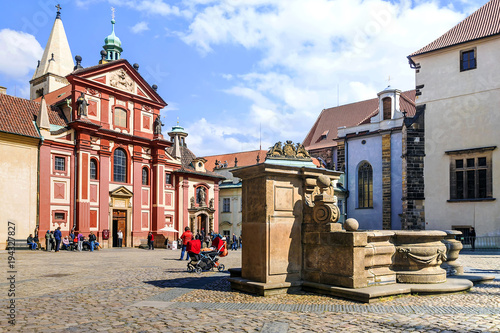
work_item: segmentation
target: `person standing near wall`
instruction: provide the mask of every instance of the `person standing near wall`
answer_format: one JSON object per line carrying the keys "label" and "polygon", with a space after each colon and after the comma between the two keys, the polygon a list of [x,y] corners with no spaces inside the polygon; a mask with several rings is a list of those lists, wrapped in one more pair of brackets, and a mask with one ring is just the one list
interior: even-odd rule
{"label": "person standing near wall", "polygon": [[59,227],[55,230],[54,235],[54,236],[56,243],[55,252],[59,252],[60,249],[61,239],[62,238],[61,227]]}
{"label": "person standing near wall", "polygon": [[148,249],[150,250],[154,250],[154,236],[152,232],[150,231],[148,235]]}
{"label": "person standing near wall", "polygon": [[[184,255],[186,252],[186,248],[188,241],[191,241],[193,237],[193,235],[191,232],[189,227],[185,227],[185,231],[180,237],[183,243],[182,242],[182,247],[181,256],[179,260],[183,260],[184,256]],[[187,255],[185,260],[189,260],[189,255]]]}
{"label": "person standing near wall", "polygon": [[117,234],[118,240],[118,247],[122,247],[123,238],[123,234],[121,230],[119,230]]}
{"label": "person standing near wall", "polygon": [[79,232],[77,234],[77,238],[78,250],[80,253],[83,249],[83,238],[84,238],[82,234]]}
{"label": "person standing near wall", "polygon": [[472,250],[473,252],[475,249],[475,245],[476,235],[475,228],[473,227],[471,227],[469,232],[469,236],[471,244]]}
{"label": "person standing near wall", "polygon": [[51,237],[50,230],[47,230],[47,233],[45,234],[46,244],[46,251],[50,252],[51,250]]}
{"label": "person standing near wall", "polygon": [[90,247],[90,251],[92,252],[94,251],[94,247],[96,239],[95,233],[94,235],[92,231],[91,230],[89,237]]}

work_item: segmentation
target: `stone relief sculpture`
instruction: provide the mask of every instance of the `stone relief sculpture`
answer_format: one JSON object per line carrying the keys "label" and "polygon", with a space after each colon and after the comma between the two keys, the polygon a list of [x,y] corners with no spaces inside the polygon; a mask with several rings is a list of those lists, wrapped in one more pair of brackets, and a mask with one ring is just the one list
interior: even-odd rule
{"label": "stone relief sculpture", "polygon": [[214,199],[212,199],[214,198],[210,199],[209,203],[209,207],[210,209],[214,209]]}
{"label": "stone relief sculpture", "polygon": [[291,140],[287,140],[285,144],[282,149],[282,145],[281,141],[276,142],[273,147],[271,147],[267,153],[267,158],[277,158],[298,159],[303,159],[310,160],[311,156],[301,143],[297,143],[295,146]]}
{"label": "stone relief sculpture", "polygon": [[78,98],[76,102],[77,104],[78,115],[81,116],[87,116],[87,108],[89,104],[86,100],[83,92],[81,92],[81,94]]}
{"label": "stone relief sculpture", "polygon": [[195,196],[191,197],[190,202],[190,206],[191,208],[195,208],[195,197],[193,197]]}
{"label": "stone relief sculpture", "polygon": [[119,69],[119,70],[113,73],[110,80],[110,85],[116,88],[126,90],[130,92],[134,91],[133,90],[133,82],[131,78],[129,77],[124,69]]}

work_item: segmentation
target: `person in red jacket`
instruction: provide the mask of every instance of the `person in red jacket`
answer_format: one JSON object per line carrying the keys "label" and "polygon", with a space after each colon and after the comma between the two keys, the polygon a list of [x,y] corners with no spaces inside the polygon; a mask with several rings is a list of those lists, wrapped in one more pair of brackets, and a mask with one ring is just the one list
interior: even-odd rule
{"label": "person in red jacket", "polygon": [[[193,239],[193,236],[191,232],[189,227],[185,227],[185,231],[181,236],[180,238],[182,239],[182,247],[181,256],[179,260],[183,260],[184,256],[184,255],[186,252],[186,247],[188,242]],[[186,255],[186,260],[189,260],[189,255]]]}
{"label": "person in red jacket", "polygon": [[154,236],[152,232],[149,232],[148,239],[148,249],[150,250],[154,250]]}

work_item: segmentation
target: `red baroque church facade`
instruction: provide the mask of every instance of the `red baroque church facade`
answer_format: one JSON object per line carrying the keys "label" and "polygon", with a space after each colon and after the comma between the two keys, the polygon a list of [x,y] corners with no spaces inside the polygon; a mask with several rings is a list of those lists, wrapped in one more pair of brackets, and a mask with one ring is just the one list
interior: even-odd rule
{"label": "red baroque church facade", "polygon": [[[40,136],[39,153],[38,206],[37,227],[40,240],[44,239],[45,232],[60,227],[65,236],[75,229],[85,235],[94,232],[104,247],[116,246],[118,229],[123,231],[123,246],[138,246],[151,230],[156,236],[157,243],[163,243],[164,238],[177,239],[179,234],[172,229],[183,230],[186,226],[218,232],[218,182],[222,177],[204,169],[204,159],[198,158],[187,148],[185,141],[187,135],[180,126],[173,126],[169,141],[163,137],[160,110],[167,105],[156,91],[156,86],[152,87],[140,76],[137,65],[131,66],[127,60],[120,59],[121,43],[113,32],[107,39],[99,65],[86,68],[80,67],[81,57],[75,57],[77,63],[69,74],[60,64],[72,62],[70,53],[54,55],[53,50],[69,50],[59,12],[44,54],[31,83],[32,101],[5,96],[11,103],[27,104],[40,111],[30,119],[20,119],[28,126],[35,126]],[[3,103],[1,113],[12,112]],[[50,81],[56,77],[57,85]]]}

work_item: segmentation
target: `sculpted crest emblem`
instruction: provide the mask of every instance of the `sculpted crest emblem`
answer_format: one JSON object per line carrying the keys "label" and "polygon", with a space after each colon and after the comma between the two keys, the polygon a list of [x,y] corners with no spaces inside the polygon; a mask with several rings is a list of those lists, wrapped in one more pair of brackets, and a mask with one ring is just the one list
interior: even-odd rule
{"label": "sculpted crest emblem", "polygon": [[116,88],[126,90],[132,92],[133,90],[133,82],[131,78],[129,77],[124,69],[118,69],[120,70],[114,72],[111,77],[110,81],[110,85]]}

